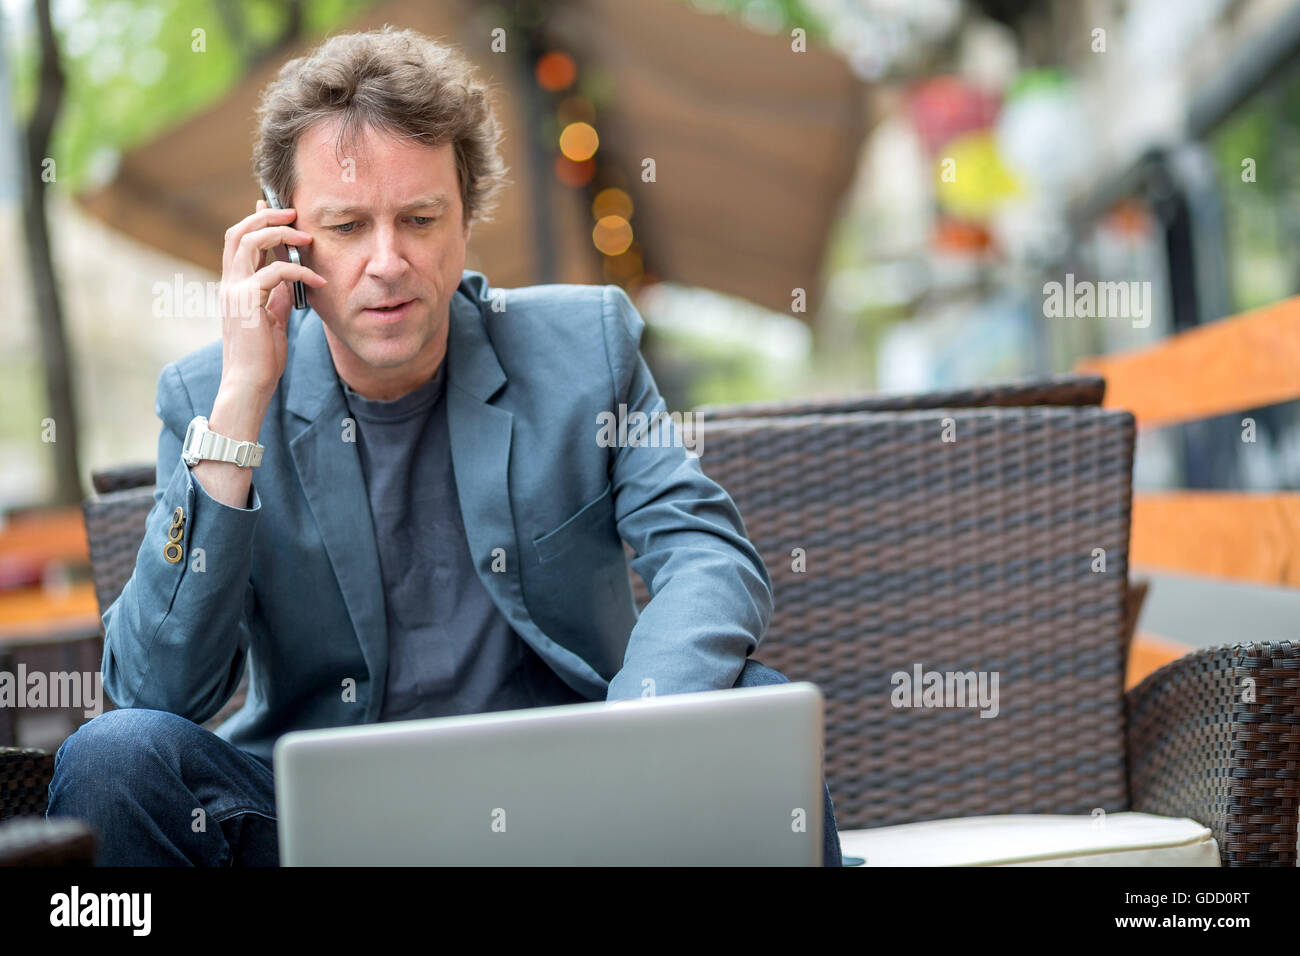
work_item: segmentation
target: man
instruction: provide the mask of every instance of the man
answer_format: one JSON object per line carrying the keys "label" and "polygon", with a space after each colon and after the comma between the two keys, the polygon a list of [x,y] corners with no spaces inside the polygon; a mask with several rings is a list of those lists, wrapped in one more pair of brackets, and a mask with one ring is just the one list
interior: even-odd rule
{"label": "man", "polygon": [[[644,323],[618,287],[542,286],[500,292],[465,265],[466,243],[504,182],[497,126],[484,90],[459,54],[408,31],[386,30],[332,38],[310,56],[287,63],[260,103],[255,172],[289,208],[258,206],[225,234],[222,339],[162,370],[156,410],[161,419],[155,499],[133,575],[105,615],[104,684],[119,707],[85,725],[59,748],[47,814],[82,817],[101,830],[105,864],[273,864],[277,861],[272,756],[275,739],[291,730],[745,686],[785,680],[748,658],[771,620],[771,580],[731,500],[679,443],[600,443],[597,424],[612,409],[662,414],[665,405],[637,348]],[[653,597],[638,617],[632,599],[622,541],[630,542]],[[200,726],[230,699],[247,665],[250,675],[247,702],[213,734]],[[840,864],[838,840],[826,791],[826,863]],[[290,310],[294,280],[310,289],[310,310]],[[282,243],[301,250],[302,264],[265,257]]]}

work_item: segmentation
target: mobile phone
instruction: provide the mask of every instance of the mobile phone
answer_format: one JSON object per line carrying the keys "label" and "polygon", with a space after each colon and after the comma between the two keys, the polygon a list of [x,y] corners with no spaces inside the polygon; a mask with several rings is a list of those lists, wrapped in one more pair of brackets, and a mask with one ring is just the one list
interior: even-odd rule
{"label": "mobile phone", "polygon": [[[305,285],[301,280],[292,282],[295,309],[307,309]],[[270,187],[263,183],[261,187],[263,195],[269,207],[275,209],[283,208],[276,194]],[[290,263],[301,265],[301,257],[296,246],[284,244]]]}

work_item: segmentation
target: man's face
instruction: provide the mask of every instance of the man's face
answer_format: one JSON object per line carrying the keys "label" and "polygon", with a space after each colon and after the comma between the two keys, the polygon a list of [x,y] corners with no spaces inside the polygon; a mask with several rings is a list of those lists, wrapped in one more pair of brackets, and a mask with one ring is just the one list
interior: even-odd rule
{"label": "man's face", "polygon": [[[311,290],[311,304],[323,321],[336,367],[346,382],[366,397],[391,398],[416,388],[432,376],[445,355],[450,301],[462,277],[470,230],[465,225],[452,145],[430,147],[367,128],[359,132],[353,154],[345,157],[336,148],[338,119],[319,122],[304,133],[297,146],[297,184],[291,201],[298,214],[296,226],[314,236],[304,251],[303,262],[329,281],[325,287]],[[383,312],[380,307],[402,302],[401,308]]]}

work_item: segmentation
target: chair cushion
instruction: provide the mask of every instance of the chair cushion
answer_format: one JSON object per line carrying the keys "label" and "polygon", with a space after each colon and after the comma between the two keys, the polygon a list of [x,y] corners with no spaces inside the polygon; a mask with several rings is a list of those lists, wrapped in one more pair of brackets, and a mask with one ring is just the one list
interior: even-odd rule
{"label": "chair cushion", "polygon": [[1132,812],[1114,812],[1103,816],[1022,814],[954,818],[839,833],[844,857],[866,858],[866,866],[1174,866],[1220,866],[1219,848],[1209,829],[1195,820]]}

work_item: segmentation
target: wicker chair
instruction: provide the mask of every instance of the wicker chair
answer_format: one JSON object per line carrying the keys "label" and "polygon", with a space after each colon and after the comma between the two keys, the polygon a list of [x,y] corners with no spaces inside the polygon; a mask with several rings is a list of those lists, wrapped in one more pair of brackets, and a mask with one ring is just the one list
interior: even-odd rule
{"label": "wicker chair", "polygon": [[[1224,865],[1296,865],[1296,768],[1300,766],[1300,701],[1294,691],[1300,648],[1286,642],[1226,645],[1191,654],[1157,671],[1125,696],[1128,545],[1134,424],[1129,413],[1082,407],[968,408],[721,420],[704,427],[701,464],[734,498],[774,581],[775,613],[760,649],[763,661],[795,680],[815,681],[826,695],[826,772],[841,829],[862,829],[943,818],[1020,813],[1089,814],[1096,808],[1190,817],[1212,830]],[[999,671],[1004,705],[996,721],[962,710],[895,709],[890,703],[890,676],[919,662],[932,670]],[[1244,675],[1256,680],[1256,701],[1243,702],[1237,689]],[[941,441],[945,419],[952,419],[956,442]],[[1097,547],[1105,550],[1105,572],[1093,571]]]}

